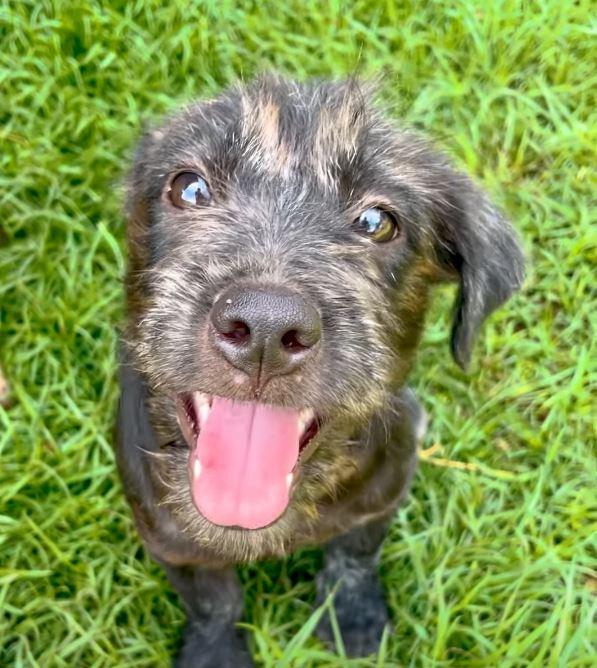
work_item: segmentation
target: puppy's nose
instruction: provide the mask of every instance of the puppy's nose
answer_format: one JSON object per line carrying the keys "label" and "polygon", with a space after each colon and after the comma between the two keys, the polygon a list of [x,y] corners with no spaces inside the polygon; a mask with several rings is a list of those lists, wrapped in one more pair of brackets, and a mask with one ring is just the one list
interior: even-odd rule
{"label": "puppy's nose", "polygon": [[263,288],[230,288],[221,295],[214,304],[210,315],[216,347],[233,366],[244,371],[254,378],[259,376],[263,379],[286,374],[298,368],[315,353],[321,337],[321,318],[316,308],[298,294],[288,289],[279,287]]}

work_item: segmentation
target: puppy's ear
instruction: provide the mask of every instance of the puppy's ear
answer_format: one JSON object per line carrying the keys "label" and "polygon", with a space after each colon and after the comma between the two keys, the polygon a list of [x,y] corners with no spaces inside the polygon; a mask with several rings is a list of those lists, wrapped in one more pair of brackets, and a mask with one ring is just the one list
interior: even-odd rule
{"label": "puppy's ear", "polygon": [[480,327],[487,316],[504,302],[521,284],[524,277],[524,258],[516,233],[510,224],[483,192],[473,185],[467,177],[451,173],[452,178],[448,178],[449,192],[444,192],[442,210],[439,216],[439,242],[438,255],[442,264],[457,275],[460,285],[454,308],[454,316],[451,335],[451,346],[453,357],[462,368],[466,368],[470,361],[473,346]]}

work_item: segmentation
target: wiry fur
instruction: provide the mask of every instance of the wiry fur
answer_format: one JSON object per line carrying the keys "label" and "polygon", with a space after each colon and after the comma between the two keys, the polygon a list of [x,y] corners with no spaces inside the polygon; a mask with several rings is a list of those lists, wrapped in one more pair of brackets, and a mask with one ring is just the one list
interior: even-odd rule
{"label": "wiry fur", "polygon": [[[431,285],[442,280],[460,281],[452,339],[453,356],[464,366],[468,362],[475,335],[483,319],[518,287],[522,279],[522,258],[513,230],[480,190],[421,138],[392,125],[371,104],[372,91],[354,81],[299,84],[268,75],[248,85],[232,87],[216,99],[191,105],[142,138],[128,184],[130,270],[127,279],[129,318],[124,347],[119,463],[141,533],[155,556],[170,564],[224,564],[285,553],[299,545],[320,541],[388,515],[404,495],[414,466],[419,414],[412,396],[402,389],[419,341]],[[196,511],[189,492],[186,446],[176,422],[175,395],[192,390],[248,401],[256,399],[252,385],[239,382],[227,361],[212,350],[207,333],[208,316],[215,299],[231,285],[289,287],[317,306],[323,323],[320,351],[295,374],[271,378],[259,396],[261,402],[296,408],[315,406],[324,423],[311,456],[301,464],[301,478],[285,515],[272,526],[253,531],[216,527]],[[171,177],[182,170],[200,172],[210,184],[214,201],[199,209],[175,209],[168,200],[167,190]],[[400,226],[399,238],[387,244],[376,244],[355,232],[354,220],[370,206],[383,206],[395,212]]]}

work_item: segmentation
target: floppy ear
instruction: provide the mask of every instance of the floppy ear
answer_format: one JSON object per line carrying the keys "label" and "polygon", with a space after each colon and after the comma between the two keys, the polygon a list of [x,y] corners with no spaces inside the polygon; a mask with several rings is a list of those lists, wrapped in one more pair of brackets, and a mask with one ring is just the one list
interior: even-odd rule
{"label": "floppy ear", "polygon": [[451,335],[451,346],[453,357],[462,368],[466,368],[470,361],[472,350],[479,328],[488,315],[502,304],[521,284],[524,277],[524,258],[516,233],[510,224],[484,194],[464,176],[452,182],[453,190],[449,199],[453,204],[448,212],[444,209],[440,224],[441,247],[439,253],[442,262],[448,264],[451,270],[457,272],[460,285],[454,308],[454,316]]}

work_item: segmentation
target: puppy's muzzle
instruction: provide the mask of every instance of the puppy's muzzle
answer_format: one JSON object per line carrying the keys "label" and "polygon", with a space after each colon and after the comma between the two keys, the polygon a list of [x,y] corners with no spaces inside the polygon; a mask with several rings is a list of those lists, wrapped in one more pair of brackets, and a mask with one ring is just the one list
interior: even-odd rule
{"label": "puppy's muzzle", "polygon": [[216,348],[231,365],[245,372],[253,379],[259,379],[262,383],[274,376],[285,375],[295,371],[316,354],[321,340],[322,323],[318,310],[298,293],[283,287],[235,287],[225,291],[216,301],[211,309],[210,320],[212,339]]}

